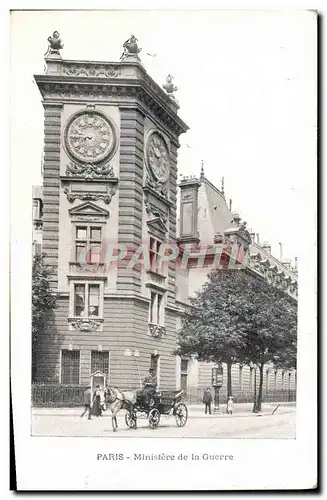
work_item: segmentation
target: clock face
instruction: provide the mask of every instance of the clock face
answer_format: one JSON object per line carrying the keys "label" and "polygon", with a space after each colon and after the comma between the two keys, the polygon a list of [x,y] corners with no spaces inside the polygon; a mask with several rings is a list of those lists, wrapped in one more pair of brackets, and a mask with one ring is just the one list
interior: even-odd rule
{"label": "clock face", "polygon": [[101,114],[95,111],[90,112],[80,112],[73,117],[68,124],[65,136],[65,141],[68,152],[75,158],[80,161],[86,163],[96,163],[105,159],[114,150],[116,142],[116,133],[111,123]]}
{"label": "clock face", "polygon": [[157,132],[153,132],[149,137],[147,141],[146,148],[146,156],[147,162],[157,180],[161,182],[165,182],[168,180],[170,168],[170,164],[169,151],[166,143],[162,137]]}

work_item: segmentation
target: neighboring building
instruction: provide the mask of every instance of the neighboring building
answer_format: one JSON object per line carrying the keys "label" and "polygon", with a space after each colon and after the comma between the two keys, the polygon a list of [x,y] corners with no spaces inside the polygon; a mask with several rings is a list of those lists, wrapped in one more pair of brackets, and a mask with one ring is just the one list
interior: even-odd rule
{"label": "neighboring building", "polygon": [[42,243],[42,224],[43,208],[43,204],[42,187],[38,186],[33,186],[32,190],[33,206],[33,230],[32,234],[33,248],[33,255],[41,253]]}
{"label": "neighboring building", "polygon": [[[189,298],[204,282],[216,250],[222,242],[237,242],[242,254],[235,256],[255,274],[280,281],[295,299],[297,295],[297,272],[271,255],[269,246],[259,245],[227,204],[223,193],[207,180],[202,169],[199,178],[184,178],[180,184],[180,220],[177,225],[177,153],[180,137],[188,128],[178,115],[178,105],[173,95],[173,88],[169,76],[163,91],[146,72],[136,53],[127,51],[120,62],[64,61],[57,50],[50,50],[46,58],[46,74],[34,76],[43,100],[45,121],[43,187],[33,190],[33,206],[35,251],[40,251],[40,242],[48,264],[52,266],[51,289],[59,293],[58,308],[52,312],[51,331],[43,336],[40,347],[42,358],[37,374],[37,381],[51,381],[66,384],[87,384],[93,371],[99,369],[106,372],[110,384],[125,388],[136,388],[150,366],[156,370],[160,388],[172,389],[182,387],[195,395],[211,382],[211,365],[175,356],[177,334]],[[251,374],[248,367],[233,367],[233,380],[240,391],[251,389]],[[281,385],[281,374],[270,373],[266,385],[277,390]],[[168,258],[162,267],[167,246],[178,249],[178,259]],[[202,251],[197,247],[206,248],[202,264],[197,262]],[[293,373],[289,382],[288,388],[296,387]],[[189,264],[184,268],[180,263],[184,255]]]}
{"label": "neighboring building", "polygon": [[[231,199],[228,207],[223,188],[219,190],[205,177],[202,165],[200,177],[184,177],[180,183],[180,216],[178,223],[179,245],[184,248],[188,265],[180,266],[176,279],[176,299],[182,310],[188,307],[188,301],[205,283],[208,274],[215,264],[230,267],[246,266],[251,274],[265,279],[269,282],[278,282],[293,299],[297,301],[297,263],[292,267],[290,262],[274,257],[271,253],[271,246],[266,243],[259,244],[259,236],[247,231],[246,224],[241,222],[240,216],[231,210]],[[211,371],[214,363],[203,363],[193,359],[184,359],[177,363],[177,379],[181,380],[181,385],[189,394],[200,397],[204,388],[211,385]],[[252,398],[254,381],[256,374],[247,366],[233,365],[232,370],[232,381],[233,393],[239,400]],[[264,372],[264,391],[294,390],[296,386],[296,370],[283,374],[282,370],[275,371],[272,366],[267,366]],[[225,376],[221,394],[227,394],[227,376]],[[227,244],[231,244],[231,254]]]}

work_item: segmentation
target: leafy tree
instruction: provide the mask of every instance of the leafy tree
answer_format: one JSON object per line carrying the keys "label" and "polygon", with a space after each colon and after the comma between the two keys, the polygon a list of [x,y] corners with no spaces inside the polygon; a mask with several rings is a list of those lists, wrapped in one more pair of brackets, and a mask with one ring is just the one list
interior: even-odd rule
{"label": "leafy tree", "polygon": [[261,411],[263,386],[264,364],[271,363],[280,368],[285,368],[292,365],[296,366],[297,313],[297,305],[295,301],[287,295],[283,289],[269,284],[263,280],[259,279],[252,279],[252,284],[249,290],[248,300],[248,304],[246,308],[246,319],[248,326],[245,343],[244,358],[249,364],[252,364],[259,368],[259,388],[257,397],[254,402],[253,412]]}
{"label": "leafy tree", "polygon": [[244,308],[243,302],[246,301],[247,285],[241,272],[229,270],[219,270],[211,273],[208,280],[203,287],[190,302],[190,308],[183,321],[183,326],[178,339],[179,346],[177,353],[181,355],[196,354],[200,361],[215,362],[223,362],[227,364],[227,396],[232,395],[232,383],[231,370],[232,364],[243,361],[243,355],[246,344],[247,325],[241,313]]}
{"label": "leafy tree", "polygon": [[282,363],[285,356],[286,349],[290,351],[296,350],[296,308],[285,293],[281,290],[271,285],[264,280],[251,275],[245,270],[215,270],[210,274],[207,282],[191,301],[190,308],[185,317],[182,329],[179,335],[179,346],[177,353],[181,355],[196,354],[200,361],[226,362],[227,366],[227,388],[228,396],[232,394],[231,367],[233,363],[254,364],[259,367],[260,375],[258,398],[255,402],[253,411],[259,411],[261,407],[264,364],[269,362]]}
{"label": "leafy tree", "polygon": [[32,381],[35,381],[38,358],[38,349],[41,336],[48,330],[49,326],[47,319],[50,311],[56,308],[57,295],[52,293],[50,288],[49,277],[51,273],[51,267],[44,264],[44,255],[36,254],[33,259],[32,276]]}

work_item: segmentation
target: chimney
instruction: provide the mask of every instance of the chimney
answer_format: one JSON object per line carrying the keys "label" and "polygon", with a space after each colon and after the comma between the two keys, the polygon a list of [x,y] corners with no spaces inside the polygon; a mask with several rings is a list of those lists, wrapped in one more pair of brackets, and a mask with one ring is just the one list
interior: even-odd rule
{"label": "chimney", "polygon": [[283,243],[279,242],[280,250],[280,261],[282,261],[283,257],[283,251],[282,244]]}
{"label": "chimney", "polygon": [[256,233],[257,243],[259,246],[260,242],[259,237],[259,233]]}
{"label": "chimney", "polygon": [[262,246],[262,249],[269,253],[270,255],[271,253],[271,246],[268,244],[270,243],[264,242]]}
{"label": "chimney", "polygon": [[255,233],[251,232],[250,234],[252,242],[255,242]]}
{"label": "chimney", "polygon": [[229,210],[232,211],[232,199],[229,199]]}
{"label": "chimney", "polygon": [[297,272],[298,268],[298,259],[299,258],[295,257],[294,262],[294,268]]}

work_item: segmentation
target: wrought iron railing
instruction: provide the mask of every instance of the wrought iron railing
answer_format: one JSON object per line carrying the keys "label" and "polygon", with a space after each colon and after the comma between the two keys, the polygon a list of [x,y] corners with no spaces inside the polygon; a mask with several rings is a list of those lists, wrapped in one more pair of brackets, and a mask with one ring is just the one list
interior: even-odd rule
{"label": "wrought iron railing", "polygon": [[[268,390],[270,391],[263,390],[262,399],[262,403],[287,402],[296,402],[296,389],[287,390],[289,389],[281,389],[279,390]],[[204,388],[189,388],[186,393],[185,400],[190,404],[198,404],[203,402],[203,396]],[[252,403],[254,399],[253,391],[241,391],[233,391],[233,397],[234,403]],[[227,394],[226,390],[220,390],[219,395],[219,400],[221,404],[226,404],[227,400]],[[212,390],[212,394],[214,398],[214,393]]]}
{"label": "wrought iron railing", "polygon": [[32,406],[39,407],[69,407],[80,406],[84,404],[84,392],[87,386],[81,385],[70,385],[42,383],[32,383]]}

